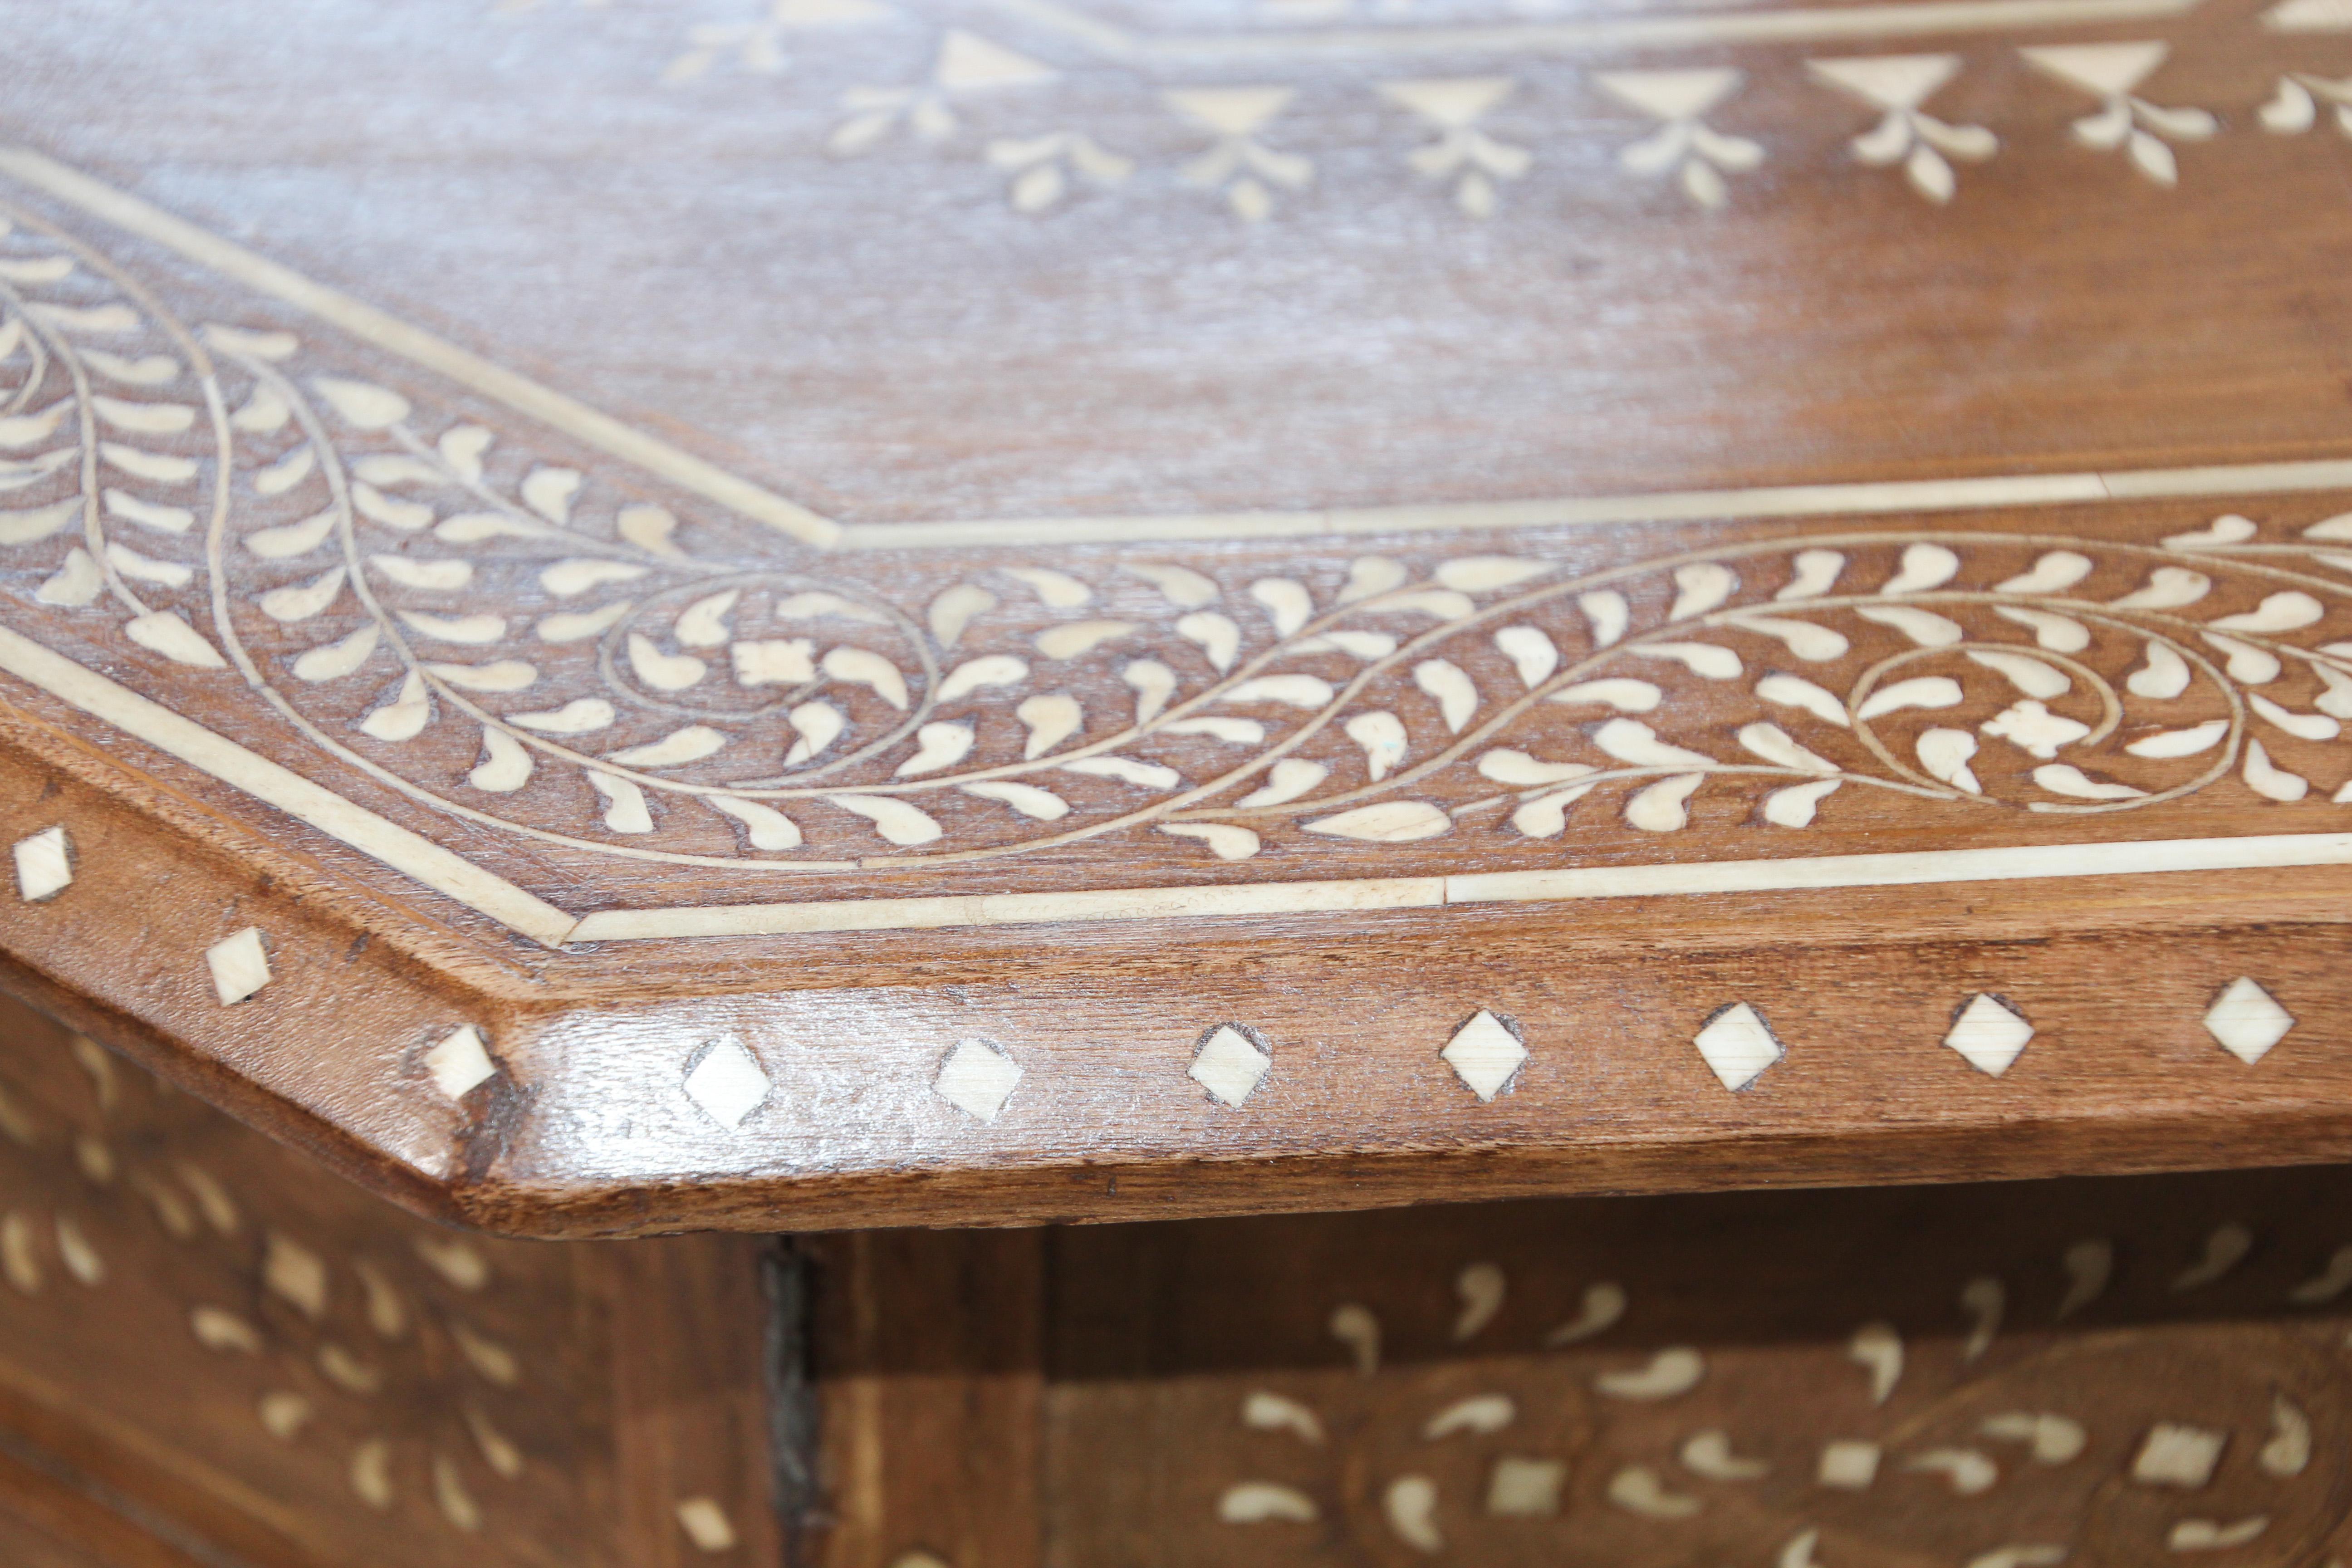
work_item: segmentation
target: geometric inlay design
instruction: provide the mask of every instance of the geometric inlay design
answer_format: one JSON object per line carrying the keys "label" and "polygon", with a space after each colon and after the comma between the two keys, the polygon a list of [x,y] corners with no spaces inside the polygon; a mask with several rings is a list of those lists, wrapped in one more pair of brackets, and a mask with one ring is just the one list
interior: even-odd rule
{"label": "geometric inlay design", "polygon": [[767,1098],[771,1082],[758,1061],[742,1044],[730,1038],[709,1048],[686,1077],[683,1087],[688,1097],[712,1120],[727,1129],[735,1129]]}
{"label": "geometric inlay design", "polygon": [[211,945],[205,953],[217,998],[222,1005],[232,1005],[248,998],[271,981],[271,972],[260,931],[249,926]]}
{"label": "geometric inlay design", "polygon": [[[186,1051],[230,1037],[237,1073],[443,1184],[460,1213],[554,1228],[603,1224],[554,1164],[695,1209],[733,1180],[842,1188],[841,1224],[982,1213],[1031,1159],[1266,1157],[1303,1192],[1373,1156],[1444,1163],[1465,1136],[1570,1186],[1750,1122],[1694,1159],[1719,1174],[1793,1141],[1851,1170],[1905,1118],[1864,1079],[1956,1087],[1921,1026],[1986,1077],[2021,1060],[2078,952],[2195,977],[2171,1005],[2250,1064],[2298,1026],[2252,980],[2215,1000],[2213,950],[2291,985],[2323,929],[2247,925],[2352,876],[2352,460],[2294,289],[2331,255],[2329,183],[2352,138],[2341,45],[2203,0],[1646,0],[1594,6],[1558,0],[709,0],[738,16],[613,26],[561,5],[456,26],[572,32],[553,55],[386,21],[368,47],[441,49],[385,116],[340,129],[318,94],[278,93],[246,138],[374,167],[437,95],[516,105],[532,157],[467,164],[464,204],[326,213],[192,110],[236,89],[156,40],[141,95],[73,69],[76,26],[42,11],[16,37],[57,121],[0,149],[0,754],[21,903],[0,910],[10,954]],[[2180,1149],[2161,1056],[2122,1049],[1933,1109],[1939,1161],[2022,1115],[2109,1118],[2167,1162]],[[1695,1423],[1624,1470],[1574,1465],[1556,1493],[1659,1521],[1699,1508],[1767,1447]],[[210,58],[339,67],[340,33],[280,0],[207,12]],[[529,221],[555,172],[600,158],[575,107],[629,92],[665,181],[570,182],[562,223]],[[2287,1062],[2196,1140],[2243,1152],[2326,1097],[2326,1064]],[[2161,335],[2167,309],[2190,321],[2127,397],[2070,344]],[[2089,882],[2146,873],[2213,917],[2158,932]],[[1889,1444],[1877,1489],[1966,1491],[1982,1471]],[[530,1126],[512,1189],[423,1149]],[[89,936],[152,884],[173,920],[119,955]],[[848,1168],[935,1168],[961,1173],[887,1213]],[[1755,991],[1814,1053],[1756,1100],[1712,1100],[1682,1049],[1736,1097],[1787,1063]],[[1467,1491],[1430,1462],[1444,1502],[1396,1506],[1460,1551]],[[674,226],[683,249],[646,294],[622,258]],[[1857,1425],[1769,1446],[1776,1488]],[[1246,1182],[1198,1187],[1205,1207],[1291,1204]],[[1532,1076],[1528,1041],[1608,1016]],[[315,259],[329,288],[225,235]],[[2023,1165],[2108,1159],[2045,1139]],[[2003,1300],[1963,1296],[1978,1347]],[[1286,1082],[1244,1123],[1282,1041]],[[68,143],[120,189],[33,149]],[[2304,30],[2352,0],[2291,0]],[[747,207],[736,154],[771,159]],[[310,1092],[365,1068],[371,1095]]]}
{"label": "geometric inlay design", "polygon": [[1989,994],[1979,993],[1962,1008],[1943,1042],[1979,1070],[1997,1077],[2006,1071],[2035,1033],[2033,1026],[2010,1006]]}
{"label": "geometric inlay design", "polygon": [[1440,1054],[1482,1101],[1491,1101],[1512,1079],[1529,1054],[1516,1034],[1490,1013],[1482,1009],[1454,1036]]}
{"label": "geometric inlay design", "polygon": [[476,1026],[465,1025],[452,1031],[426,1052],[423,1060],[437,1089],[452,1100],[461,1100],[470,1090],[495,1076],[498,1069]]}
{"label": "geometric inlay design", "polygon": [[1237,1027],[1229,1025],[1218,1027],[1198,1049],[1187,1074],[1225,1106],[1238,1107],[1247,1099],[1272,1065],[1270,1057]]}
{"label": "geometric inlay design", "polygon": [[2258,1063],[2294,1026],[2295,1019],[2252,977],[2241,976],[2225,988],[2204,1016],[2204,1026],[2226,1050],[2249,1066]]}
{"label": "geometric inlay design", "polygon": [[28,837],[13,845],[13,851],[21,898],[27,902],[37,902],[55,896],[72,882],[72,849],[65,828],[60,825]]}
{"label": "geometric inlay design", "polygon": [[2140,1484],[2195,1489],[2208,1485],[2219,1462],[2226,1438],[2223,1433],[2189,1426],[2167,1423],[2155,1426],[2147,1433],[2132,1465],[2132,1479]]}
{"label": "geometric inlay design", "polygon": [[1878,1443],[1859,1439],[1835,1439],[1825,1444],[1820,1456],[1816,1479],[1821,1486],[1851,1490],[1867,1489],[1874,1481],[1883,1454]]}
{"label": "geometric inlay design", "polygon": [[993,1121],[1021,1079],[1024,1070],[1000,1049],[979,1038],[961,1040],[943,1060],[933,1087],[942,1098],[982,1122]]}
{"label": "geometric inlay design", "polygon": [[722,1503],[707,1496],[697,1496],[682,1500],[675,1507],[674,1513],[681,1529],[695,1547],[705,1553],[721,1553],[731,1551],[737,1545],[738,1536]]}
{"label": "geometric inlay design", "polygon": [[1699,1052],[1727,1089],[1740,1090],[1784,1056],[1785,1050],[1761,1016],[1744,1001],[1718,1012],[1693,1039]]}

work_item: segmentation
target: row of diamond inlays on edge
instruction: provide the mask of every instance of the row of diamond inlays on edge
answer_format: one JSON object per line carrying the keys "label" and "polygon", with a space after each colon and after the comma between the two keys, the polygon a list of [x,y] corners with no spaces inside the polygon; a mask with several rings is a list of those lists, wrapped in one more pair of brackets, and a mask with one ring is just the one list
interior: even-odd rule
{"label": "row of diamond inlays on edge", "polygon": [[[722,1126],[735,1128],[767,1099],[772,1081],[750,1049],[727,1039],[692,1058],[682,1088],[701,1110]],[[1786,1054],[1784,1047],[1755,1008],[1740,1001],[1712,1015],[1692,1041],[1727,1089],[1743,1089]],[[950,1050],[933,1081],[934,1092],[982,1123],[995,1121],[1024,1072],[999,1046],[968,1037]],[[1482,1102],[1489,1102],[1511,1082],[1530,1054],[1517,1031],[1490,1011],[1481,1009],[1451,1037],[1439,1055]],[[2204,1026],[2222,1047],[2249,1066],[2258,1063],[2295,1025],[2293,1016],[2252,977],[2240,976],[2223,990],[2204,1016]],[[2012,1004],[1978,992],[1958,1011],[1942,1043],[1989,1076],[2005,1073],[2036,1032]],[[1187,1075],[1218,1101],[1231,1108],[1244,1105],[1273,1065],[1267,1044],[1244,1026],[1226,1023],[1210,1032],[1195,1052]],[[205,952],[216,997],[226,1006],[258,994],[273,978],[262,932],[250,925],[213,943]],[[21,898],[26,902],[47,902],[73,882],[72,843],[59,825],[19,840],[12,847]],[[436,1086],[455,1101],[498,1071],[478,1028],[468,1023],[450,1031],[423,1058]]]}
{"label": "row of diamond inlays on edge", "polygon": [[[772,1082],[753,1053],[738,1040],[716,1042],[690,1058],[683,1087],[688,1097],[719,1124],[733,1129],[768,1099]],[[1692,1039],[1700,1055],[1727,1090],[1742,1090],[1787,1053],[1762,1016],[1743,1001],[1714,1013]],[[982,1123],[996,1120],[1025,1071],[1001,1047],[982,1038],[966,1038],[949,1050],[933,1081],[933,1091]],[[1456,1031],[1438,1054],[1482,1102],[1490,1102],[1509,1085],[1531,1054],[1516,1027],[1484,1008]],[[2224,1049],[2252,1067],[2294,1026],[2295,1019],[2252,978],[2242,976],[2226,986],[2203,1016],[2204,1026]],[[1187,1075],[1217,1101],[1230,1108],[1244,1105],[1273,1066],[1269,1043],[1244,1025],[1223,1024],[1210,1031],[1194,1052]],[[2013,1005],[1990,994],[1977,993],[1958,1010],[1943,1043],[1980,1071],[1997,1077],[2010,1068],[2036,1031]]]}
{"label": "row of diamond inlays on edge", "polygon": [[[244,1002],[261,991],[274,977],[264,936],[257,927],[247,926],[216,941],[204,951],[215,995],[224,1007]],[[66,828],[60,824],[15,842],[13,853],[20,896],[27,904],[50,901],[67,890],[75,880],[73,845]],[[496,1075],[498,1068],[477,1026],[467,1024],[451,1030],[424,1054],[423,1062],[437,1088],[454,1101]]]}
{"label": "row of diamond inlays on edge", "polygon": [[[1703,1058],[1727,1090],[1742,1090],[1787,1053],[1762,1016],[1745,1001],[1717,1011],[1693,1038]],[[2014,1004],[1989,993],[1975,993],[1960,1006],[1941,1043],[1988,1076],[2000,1077],[2014,1062],[2037,1031]],[[2202,1024],[2222,1047],[2250,1067],[2257,1063],[2294,1026],[2295,1019],[2252,977],[2240,976],[2224,988],[2204,1015]],[[1482,1012],[1447,1047],[1447,1057],[1489,1016]],[[1486,1100],[1493,1094],[1458,1061],[1455,1069]]]}

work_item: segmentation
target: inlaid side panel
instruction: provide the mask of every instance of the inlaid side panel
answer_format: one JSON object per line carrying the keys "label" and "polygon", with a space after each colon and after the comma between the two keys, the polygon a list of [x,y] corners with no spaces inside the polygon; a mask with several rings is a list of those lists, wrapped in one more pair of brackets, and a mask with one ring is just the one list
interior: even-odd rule
{"label": "inlaid side panel", "polygon": [[[1311,1563],[1977,1568],[2164,1564],[2324,1568],[2347,1555],[2352,1446],[2352,1236],[2339,1219],[2352,1174],[2326,1171],[1990,1186],[1566,1202],[1394,1214],[1067,1229],[1036,1241],[908,1235],[823,1242],[835,1321],[859,1325],[828,1362],[827,1450],[838,1499],[882,1481],[890,1505],[836,1508],[824,1562],[961,1568],[1022,1562],[1031,1538],[1055,1568]],[[922,1437],[968,1420],[1003,1369],[962,1347],[981,1322],[999,1340],[1034,1323],[1036,1467],[1017,1484],[941,1469]],[[927,1274],[961,1290],[889,1289]],[[1032,1440],[1006,1433],[1000,1465]]]}
{"label": "inlaid side panel", "polygon": [[394,1210],[12,1003],[0,1016],[0,1514],[30,1542],[13,1563],[209,1563],[391,1565],[772,1564],[780,1549],[768,1510],[757,1242],[692,1238],[609,1247],[503,1242],[443,1230]]}

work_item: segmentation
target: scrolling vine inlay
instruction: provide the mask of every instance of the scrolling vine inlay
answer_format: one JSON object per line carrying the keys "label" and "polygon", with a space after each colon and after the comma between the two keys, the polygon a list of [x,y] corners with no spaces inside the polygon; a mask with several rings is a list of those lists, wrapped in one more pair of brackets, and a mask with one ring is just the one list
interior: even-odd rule
{"label": "scrolling vine inlay", "polygon": [[824,555],[697,498],[650,500],[643,476],[455,407],[428,378],[362,379],[319,331],[184,321],[108,257],[19,208],[0,251],[0,433],[11,507],[0,518],[19,628],[104,666],[137,659],[146,692],[247,690],[310,748],[448,816],[605,859],[717,867],[758,878],[1037,859],[1115,839],[1128,870],[1254,862],[1332,878],[1444,871],[1451,845],[1529,867],[1667,847],[1704,807],[1756,828],[1763,853],[1804,853],[1811,830],[2165,813],[2203,795],[2275,810],[2279,831],[2336,830],[2352,781],[2338,739],[2352,705],[2352,516],[2300,498],[2138,542],[2095,528],[1819,524],[1614,562],[1510,534],[1307,554],[1189,548]]}

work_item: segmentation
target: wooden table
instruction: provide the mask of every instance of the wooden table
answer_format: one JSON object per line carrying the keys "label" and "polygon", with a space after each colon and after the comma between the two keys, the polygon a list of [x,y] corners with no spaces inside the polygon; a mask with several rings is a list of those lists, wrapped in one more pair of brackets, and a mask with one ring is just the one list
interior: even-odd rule
{"label": "wooden table", "polygon": [[[18,896],[0,896],[0,985],[70,1028],[417,1214],[532,1239],[1199,1218],[1548,1195],[2099,1175],[2310,1164],[2352,1156],[2345,868],[2352,859],[2352,9],[2336,0],[1853,0],[1810,5],[1583,0],[741,0],[273,4],[119,17],[96,4],[14,5],[0,89],[0,812]],[[757,1269],[805,1283],[893,1241],[699,1242],[559,1266],[599,1383],[584,1452],[631,1481],[563,1549],[647,1562],[698,1539],[629,1431],[629,1387],[743,1385],[733,1372],[621,1371],[683,1310],[723,1369],[759,1366]],[[995,1257],[1041,1305],[1025,1366],[1043,1510],[1008,1535],[890,1535],[884,1393],[810,1442],[862,1440],[870,1531],[820,1531],[845,1563],[1235,1560],[1173,1526],[1053,1523],[1057,1469],[1097,1444],[1087,1334],[1055,1315],[1123,1253],[1032,1240],[910,1243],[909,1279]],[[803,1449],[758,1431],[779,1394],[695,1427],[730,1552],[769,1552],[742,1477]],[[1203,1228],[1241,1251],[1421,1246],[1413,1219]],[[2021,1197],[1796,1199],[1993,1235]],[[1728,1198],[1493,1211],[1489,1227],[1747,1213]],[[911,1300],[885,1270],[830,1376],[887,1343]],[[278,1519],[268,1538],[338,1562],[375,1548]],[[1882,1541],[1886,1562],[1967,1561],[1935,1534]],[[1286,1480],[1345,1562],[1342,1503]],[[462,1519],[427,1456],[398,1496]],[[1228,1346],[1149,1362],[1152,1379],[1227,1367]],[[2161,1215],[2170,1197],[2083,1196],[2088,1214]],[[1423,1550],[1375,1497],[1379,1552]],[[958,1508],[998,1484],[946,1465]],[[404,1226],[356,1199],[335,1226]]]}

